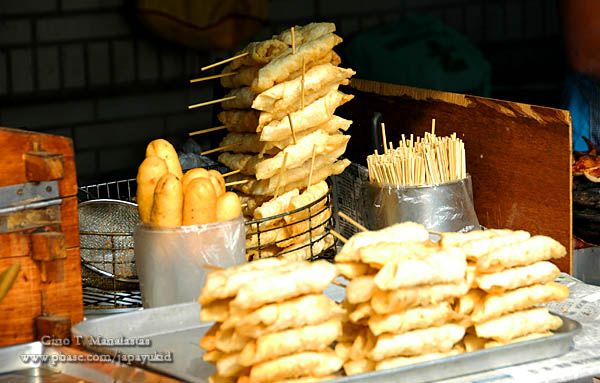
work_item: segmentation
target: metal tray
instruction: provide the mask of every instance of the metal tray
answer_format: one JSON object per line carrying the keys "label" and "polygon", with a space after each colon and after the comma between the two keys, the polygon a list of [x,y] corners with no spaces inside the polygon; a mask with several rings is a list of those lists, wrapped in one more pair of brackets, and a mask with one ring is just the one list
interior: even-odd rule
{"label": "metal tray", "polygon": [[[109,383],[129,381],[131,377],[145,378],[141,381],[177,382],[175,380],[165,376],[142,370],[138,368],[108,361],[100,363],[85,363],[61,362],[61,357],[72,359],[76,357],[83,358],[92,355],[87,352],[67,347],[47,347],[40,342],[32,342],[13,346],[0,347],[0,381],[15,383],[39,383],[43,382],[52,383],[80,383],[84,382]],[[33,355],[37,356],[56,357],[54,362],[50,361],[43,363],[39,361],[26,363],[24,357]]]}
{"label": "metal tray", "polygon": [[377,371],[331,380],[331,382],[359,382],[366,381],[376,383],[388,383],[402,381],[414,383],[432,382],[520,364],[524,364],[554,357],[567,353],[572,347],[573,338],[581,329],[581,325],[576,321],[559,315],[563,321],[563,325],[551,336],[478,351],[471,352],[387,370]]}
{"label": "metal tray", "polygon": [[[83,346],[88,349],[99,353],[113,355],[117,353],[125,355],[140,355],[151,354],[155,352],[172,353],[172,363],[147,363],[144,367],[159,372],[164,373],[185,381],[194,382],[208,382],[208,377],[216,371],[212,365],[202,360],[203,351],[199,346],[199,340],[210,327],[212,323],[201,323],[199,319],[200,305],[196,303],[184,303],[174,305],[142,310],[121,314],[112,315],[97,319],[83,321],[72,328],[73,335],[80,338]],[[120,338],[130,340],[139,338],[141,340],[150,339],[151,345],[147,347],[133,346],[112,347],[101,344],[101,340],[110,341]]]}
{"label": "metal tray", "polygon": [[[200,323],[199,318],[200,305],[195,302],[144,310],[97,319],[82,322],[73,328],[74,334],[82,337],[83,345],[91,350],[112,355],[116,353],[131,354],[145,354],[157,352],[172,352],[173,363],[147,363],[145,367],[189,382],[208,382],[208,377],[216,371],[212,365],[202,360],[203,351],[197,344],[212,323]],[[454,356],[398,368],[336,379],[331,382],[396,382],[400,380],[415,383],[434,381],[530,362],[562,355],[570,350],[573,338],[582,328],[578,322],[561,316],[564,322],[562,327],[552,336]],[[127,339],[138,338],[150,339],[151,347],[104,347],[94,343],[93,337],[99,336],[109,339],[117,339],[122,337]],[[340,300],[343,295],[343,289],[333,286],[325,292],[334,299]]]}

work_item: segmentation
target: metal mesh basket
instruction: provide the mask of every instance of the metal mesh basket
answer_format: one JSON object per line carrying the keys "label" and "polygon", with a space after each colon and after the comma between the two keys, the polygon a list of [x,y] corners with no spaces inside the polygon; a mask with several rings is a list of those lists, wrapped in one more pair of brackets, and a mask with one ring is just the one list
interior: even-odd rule
{"label": "metal mesh basket", "polygon": [[[86,186],[79,189],[80,236],[82,268],[82,279],[85,295],[87,290],[93,291],[93,299],[83,301],[87,308],[128,308],[141,306],[141,300],[139,296],[139,283],[136,274],[133,240],[133,231],[139,220],[135,203],[136,185],[135,179],[123,180]],[[103,294],[102,299],[97,298]]]}
{"label": "metal mesh basket", "polygon": [[305,206],[292,211],[273,216],[246,222],[247,242],[247,258],[251,261],[257,259],[277,256],[287,258],[312,260],[323,259],[334,260],[336,241],[329,231],[334,225],[333,215],[331,189],[327,194],[315,201]]}
{"label": "metal mesh basket", "polygon": [[95,272],[88,282],[99,288],[112,289],[119,285],[119,290],[135,288],[138,280],[135,266],[133,232],[139,221],[139,217],[136,205],[130,202],[108,199],[98,199],[79,203],[80,246],[83,268]]}
{"label": "metal mesh basket", "polygon": [[129,179],[116,181],[85,186],[79,188],[78,199],[80,202],[99,199],[114,199],[123,201],[134,202],[137,189],[137,185],[136,180],[133,178]]}

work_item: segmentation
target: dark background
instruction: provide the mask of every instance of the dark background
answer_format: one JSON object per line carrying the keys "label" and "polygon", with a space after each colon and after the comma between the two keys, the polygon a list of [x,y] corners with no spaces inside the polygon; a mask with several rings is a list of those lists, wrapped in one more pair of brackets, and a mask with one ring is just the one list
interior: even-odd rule
{"label": "dark background", "polygon": [[[212,99],[212,84],[192,86],[187,81],[200,73],[199,67],[228,56],[231,52],[199,52],[161,41],[149,33],[136,22],[131,2],[124,0],[0,0],[0,125],[68,136],[74,139],[80,185],[134,177],[138,164],[142,161],[145,145],[152,139],[162,137],[182,143],[188,132],[214,126],[211,107],[188,111],[187,104]],[[404,15],[425,14],[437,17],[466,36],[480,49],[492,68],[492,97],[548,106],[560,106],[566,70],[557,0],[369,0],[269,0],[269,21],[254,39],[263,39],[295,24],[303,24],[313,21],[331,21],[336,23],[339,34],[347,40],[355,34],[375,26],[398,22]]]}

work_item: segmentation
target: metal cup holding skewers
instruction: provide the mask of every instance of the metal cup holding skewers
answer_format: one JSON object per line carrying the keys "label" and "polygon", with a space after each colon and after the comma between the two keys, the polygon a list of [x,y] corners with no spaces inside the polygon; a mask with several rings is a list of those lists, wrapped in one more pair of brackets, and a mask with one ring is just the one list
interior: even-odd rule
{"label": "metal cup holding skewers", "polygon": [[436,137],[435,132],[435,120],[432,120],[432,133],[427,132],[424,137],[417,137],[415,141],[412,135],[408,138],[403,135],[396,148],[386,140],[385,125],[381,123],[381,130],[385,153],[380,154],[376,151],[367,158],[370,182],[366,186],[365,194],[368,206],[365,212],[365,220],[370,228],[379,229],[398,222],[411,221],[423,224],[428,230],[441,232],[456,231],[469,231],[480,227],[474,208],[470,175],[466,173],[465,149],[464,142],[454,134],[448,137]]}

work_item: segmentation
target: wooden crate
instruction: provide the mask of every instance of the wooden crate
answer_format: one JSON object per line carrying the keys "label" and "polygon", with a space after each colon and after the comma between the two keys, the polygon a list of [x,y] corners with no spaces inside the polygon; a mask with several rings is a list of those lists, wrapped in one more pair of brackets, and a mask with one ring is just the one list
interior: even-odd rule
{"label": "wooden crate", "polygon": [[472,176],[475,207],[480,223],[488,228],[506,228],[527,230],[534,234],[548,235],[560,241],[568,249],[568,258],[559,259],[556,263],[565,272],[571,271],[572,231],[571,120],[568,111],[524,104],[432,90],[354,79],[345,91],[356,95],[355,100],[339,108],[337,114],[354,121],[349,131],[352,136],[346,154],[351,160],[366,165],[366,156],[373,152],[371,127],[374,112],[382,113],[386,128],[388,141],[398,142],[402,134],[422,135],[431,129],[431,120],[436,118],[436,134],[442,136],[456,132],[465,143],[467,159],[467,170]]}
{"label": "wooden crate", "polygon": [[[31,341],[46,335],[62,338],[69,336],[70,326],[83,320],[83,310],[77,205],[77,188],[73,146],[71,140],[67,138],[5,128],[0,128],[0,146],[3,152],[0,169],[0,250],[0,272],[18,262],[21,267],[14,284],[0,304],[0,346],[4,346]],[[28,193],[29,187],[35,191]]]}

